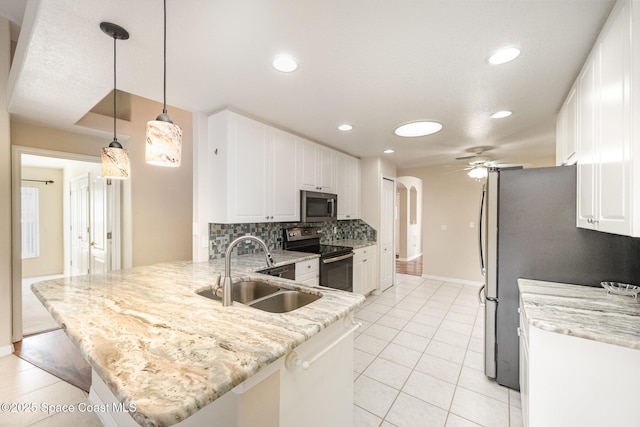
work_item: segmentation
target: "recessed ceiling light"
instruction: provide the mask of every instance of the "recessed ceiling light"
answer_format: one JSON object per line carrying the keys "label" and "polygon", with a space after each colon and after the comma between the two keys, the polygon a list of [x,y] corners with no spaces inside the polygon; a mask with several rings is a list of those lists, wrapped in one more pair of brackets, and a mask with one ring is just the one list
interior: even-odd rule
{"label": "recessed ceiling light", "polygon": [[274,58],[272,65],[275,69],[282,72],[292,72],[297,69],[298,65],[295,59],[289,55],[279,55]]}
{"label": "recessed ceiling light", "polygon": [[491,115],[490,117],[493,118],[497,119],[509,117],[512,113],[513,112],[509,111],[503,110],[505,111],[499,111]]}
{"label": "recessed ceiling light", "polygon": [[345,123],[346,124],[342,124],[337,128],[341,131],[349,131],[353,129],[353,126]]}
{"label": "recessed ceiling light", "polygon": [[490,64],[497,65],[503,64],[511,61],[517,58],[520,54],[520,49],[513,47],[508,47],[499,50],[492,54],[488,60]]}
{"label": "recessed ceiling light", "polygon": [[417,121],[402,125],[395,129],[395,134],[402,137],[415,137],[429,135],[437,132],[442,129],[442,124],[432,121]]}
{"label": "recessed ceiling light", "polygon": [[383,151],[383,153],[388,154],[394,153],[396,151],[392,149],[387,149]]}

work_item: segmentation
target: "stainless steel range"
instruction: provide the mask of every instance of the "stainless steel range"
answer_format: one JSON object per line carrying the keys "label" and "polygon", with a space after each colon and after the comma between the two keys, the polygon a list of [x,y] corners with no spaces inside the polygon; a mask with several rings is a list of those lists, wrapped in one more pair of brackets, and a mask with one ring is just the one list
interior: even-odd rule
{"label": "stainless steel range", "polygon": [[296,227],[283,230],[283,249],[286,250],[320,254],[320,285],[323,286],[353,292],[353,259],[354,253],[352,247],[344,246],[338,246],[321,244],[322,231],[320,227]]}

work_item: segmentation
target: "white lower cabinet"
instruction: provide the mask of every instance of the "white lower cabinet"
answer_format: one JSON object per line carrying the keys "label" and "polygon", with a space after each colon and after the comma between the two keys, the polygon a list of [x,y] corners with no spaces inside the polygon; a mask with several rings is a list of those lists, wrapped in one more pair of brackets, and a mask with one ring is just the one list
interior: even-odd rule
{"label": "white lower cabinet", "polygon": [[[335,322],[284,356],[264,368],[258,373],[174,426],[178,427],[232,426],[239,427],[317,427],[353,425],[353,334],[354,328],[353,319],[349,317]],[[98,375],[93,371],[89,402],[107,411],[96,411],[104,426],[140,427],[129,413],[119,409],[122,405]],[[302,363],[296,364],[296,359]]]}
{"label": "white lower cabinet", "polygon": [[376,271],[377,273],[376,262],[377,245],[372,245],[365,247],[354,249],[353,266],[353,292],[364,295],[368,294],[377,288]]}
{"label": "white lower cabinet", "polygon": [[640,350],[633,349],[549,331],[527,324],[525,313],[521,313],[520,342],[520,387],[524,427],[564,427],[569,426],[592,427],[610,426],[623,427],[640,426],[640,413],[637,409],[637,390],[640,383]]}
{"label": "white lower cabinet", "polygon": [[314,258],[314,259],[298,262],[295,265],[295,280],[308,286],[319,286],[319,258]]}

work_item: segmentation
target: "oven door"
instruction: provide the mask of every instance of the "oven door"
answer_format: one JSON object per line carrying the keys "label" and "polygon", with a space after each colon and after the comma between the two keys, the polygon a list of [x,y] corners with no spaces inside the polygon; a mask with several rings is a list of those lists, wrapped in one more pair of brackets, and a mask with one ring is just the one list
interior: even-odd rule
{"label": "oven door", "polygon": [[325,258],[321,258],[320,267],[320,285],[331,288],[352,292],[353,290],[353,259],[354,253],[352,252],[347,254],[334,257]]}

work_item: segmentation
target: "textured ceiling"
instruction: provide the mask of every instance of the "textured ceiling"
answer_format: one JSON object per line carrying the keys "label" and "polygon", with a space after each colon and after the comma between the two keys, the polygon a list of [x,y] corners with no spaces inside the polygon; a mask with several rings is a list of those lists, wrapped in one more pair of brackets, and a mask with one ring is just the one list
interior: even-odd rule
{"label": "textured ceiling", "polygon": [[[513,163],[529,157],[552,156],[555,151],[555,116],[611,8],[614,1],[514,0],[491,1],[343,0],[317,1],[283,0],[168,0],[167,103],[190,111],[210,113],[229,107],[356,156],[381,155],[386,147],[397,150],[391,157],[399,167],[449,163],[473,146],[492,146],[490,158],[509,158]],[[99,30],[100,21],[109,21],[128,29],[131,39],[118,42],[118,89],[162,102],[162,1],[41,0],[28,3],[9,83],[10,111],[15,118],[57,127],[71,127],[112,90],[112,41]],[[405,139],[392,134],[396,125],[420,119],[438,120],[445,128],[433,136]],[[486,59],[495,50],[506,45],[519,47],[523,52],[517,60],[501,66],[490,66]],[[293,55],[299,60],[299,69],[290,75],[277,72],[270,65],[273,56],[284,51]],[[490,113],[505,109],[514,111],[511,117],[499,120],[489,118]],[[345,121],[355,128],[345,134],[336,128]]]}

